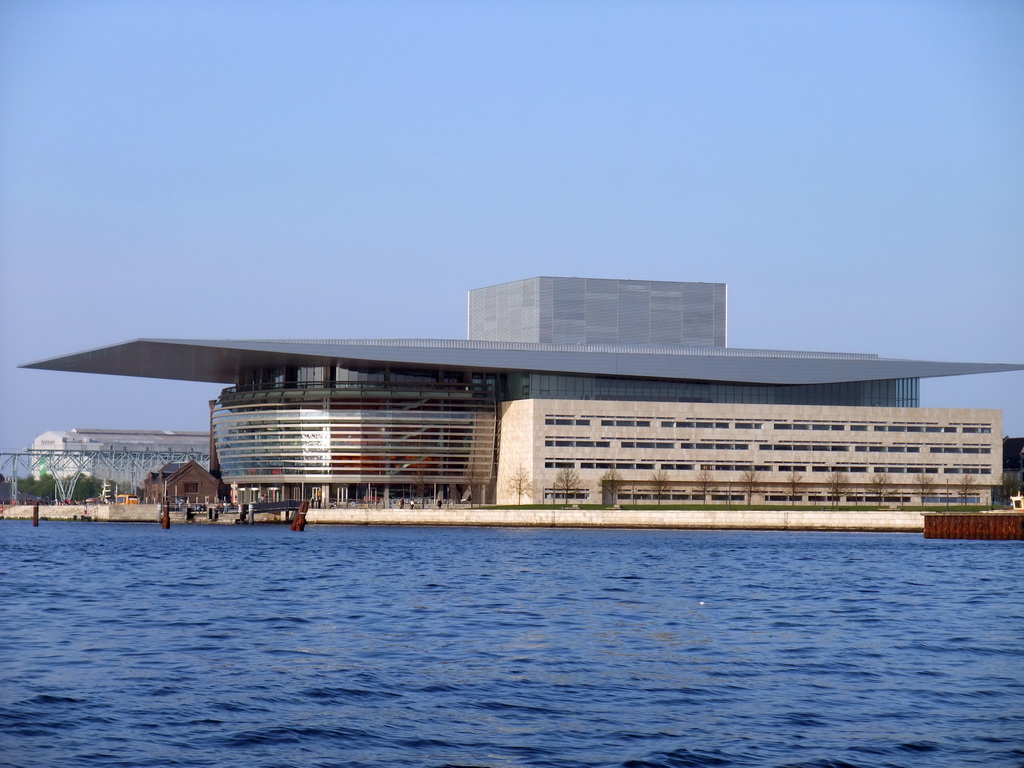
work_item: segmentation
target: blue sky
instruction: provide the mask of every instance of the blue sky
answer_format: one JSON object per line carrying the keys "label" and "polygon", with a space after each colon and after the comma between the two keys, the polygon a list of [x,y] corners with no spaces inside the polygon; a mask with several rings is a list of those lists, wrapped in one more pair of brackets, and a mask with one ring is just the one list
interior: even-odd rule
{"label": "blue sky", "polygon": [[[800,2],[420,2],[0,0],[0,450],[19,450],[44,430],[80,427],[205,429],[218,386],[16,369],[19,364],[135,338],[303,338],[464,337],[467,289],[538,275],[727,282],[730,302],[730,346],[859,352],[920,359],[1024,363],[1024,3],[916,1]],[[922,381],[923,405],[1003,408],[1005,432],[1024,436],[1024,373]]]}

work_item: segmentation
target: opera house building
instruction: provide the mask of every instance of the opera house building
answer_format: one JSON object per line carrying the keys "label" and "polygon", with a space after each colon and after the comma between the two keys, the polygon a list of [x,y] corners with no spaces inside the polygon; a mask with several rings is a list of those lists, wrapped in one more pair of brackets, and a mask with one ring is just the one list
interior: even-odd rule
{"label": "opera house building", "polygon": [[727,347],[727,293],[725,284],[540,277],[469,291],[468,340],[385,339],[381,340],[238,341],[141,339],[30,364],[30,368],[219,383],[226,386],[211,407],[212,463],[240,503],[307,498],[318,504],[425,502],[540,503],[557,498],[579,503],[606,503],[610,478],[617,503],[742,502],[789,504],[968,501],[990,503],[990,487],[999,482],[1002,430],[1001,411],[919,407],[919,382],[923,378],[1023,370],[1021,365],[938,362],[880,358],[876,355],[739,349]]}

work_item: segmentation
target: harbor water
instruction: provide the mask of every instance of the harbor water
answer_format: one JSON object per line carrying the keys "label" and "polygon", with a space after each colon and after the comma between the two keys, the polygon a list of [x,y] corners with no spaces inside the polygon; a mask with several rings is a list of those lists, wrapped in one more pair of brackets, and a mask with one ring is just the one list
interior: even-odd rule
{"label": "harbor water", "polygon": [[261,767],[440,766],[787,766],[804,768],[1024,767],[1024,553],[1021,542],[925,540],[918,534],[309,526],[301,533],[282,526],[177,526],[0,521],[0,765],[22,768],[172,766]]}

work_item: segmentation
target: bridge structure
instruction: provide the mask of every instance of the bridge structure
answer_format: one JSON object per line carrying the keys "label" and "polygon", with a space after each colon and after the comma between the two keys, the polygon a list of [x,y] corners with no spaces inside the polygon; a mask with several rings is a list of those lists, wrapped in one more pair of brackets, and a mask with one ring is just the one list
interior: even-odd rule
{"label": "bridge structure", "polygon": [[50,476],[54,478],[58,497],[63,500],[71,499],[78,481],[84,474],[104,479],[125,479],[132,484],[133,489],[139,487],[145,473],[157,470],[169,463],[184,463],[194,460],[208,470],[210,459],[209,453],[204,451],[160,450],[131,451],[110,449],[93,451],[71,450],[27,450],[16,452],[0,452],[0,474],[10,478],[12,500],[17,500],[19,475]]}

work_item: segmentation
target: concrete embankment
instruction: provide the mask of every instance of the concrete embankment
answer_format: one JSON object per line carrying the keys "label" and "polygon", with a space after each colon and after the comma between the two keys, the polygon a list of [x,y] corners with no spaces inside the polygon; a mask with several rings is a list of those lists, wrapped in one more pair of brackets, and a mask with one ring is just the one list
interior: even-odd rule
{"label": "concrete embankment", "polygon": [[[719,529],[924,532],[924,518],[921,512],[897,510],[791,510],[717,509],[695,510],[651,509],[576,509],[555,507],[536,509],[487,509],[454,507],[409,509],[355,508],[309,509],[306,522],[312,524],[369,525],[644,528],[712,530]],[[160,513],[158,505],[134,505],[40,506],[40,520],[80,520],[84,517],[100,522],[133,522],[160,523]],[[33,506],[3,506],[3,518],[31,520]],[[233,524],[237,519],[237,513],[227,513],[218,520],[223,524]],[[184,512],[172,514],[171,523],[185,524]],[[196,514],[194,523],[210,523],[205,514]]]}
{"label": "concrete embankment", "polygon": [[915,532],[923,532],[923,515],[919,512],[895,510],[817,511],[771,510],[690,510],[568,509],[551,507],[542,509],[487,509],[465,508],[388,509],[370,508],[311,509],[307,515],[308,522],[356,525],[439,525],[472,526],[656,528],[677,529],[817,530]]}
{"label": "concrete embankment", "polygon": [[[160,523],[160,513],[158,505],[152,504],[117,505],[39,505],[39,519],[44,521],[51,520],[90,520],[106,522],[145,522]],[[34,505],[3,505],[0,509],[0,517],[7,519],[21,519],[32,520]],[[182,513],[182,522],[184,522],[184,513]]]}

